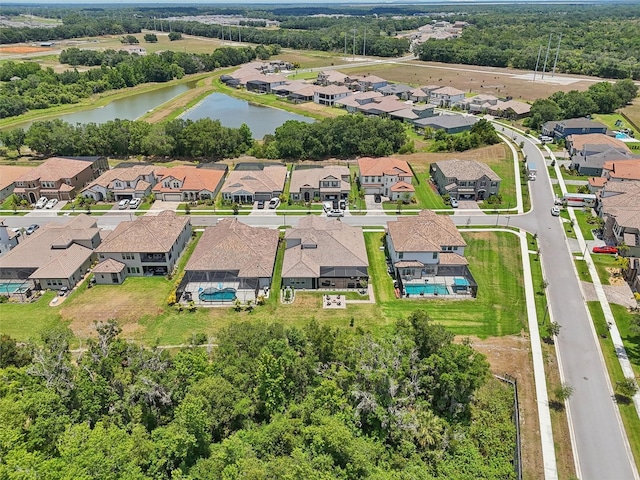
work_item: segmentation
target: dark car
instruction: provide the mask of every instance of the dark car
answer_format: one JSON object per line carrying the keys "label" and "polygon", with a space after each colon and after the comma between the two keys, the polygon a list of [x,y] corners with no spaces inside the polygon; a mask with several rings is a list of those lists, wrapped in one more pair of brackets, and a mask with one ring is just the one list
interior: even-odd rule
{"label": "dark car", "polygon": [[29,235],[30,235],[36,231],[39,227],[39,225],[37,224],[31,224],[26,230],[26,234]]}
{"label": "dark car", "polygon": [[377,203],[381,203],[382,199],[381,200],[381,195],[379,194],[374,194],[374,202]]}
{"label": "dark car", "polygon": [[612,246],[595,246],[597,247],[593,247],[593,253],[610,254],[616,254],[618,253],[618,249],[616,247]]}
{"label": "dark car", "polygon": [[68,287],[64,286],[63,287],[62,286],[58,292],[58,296],[62,297],[66,296],[69,290]]}
{"label": "dark car", "polygon": [[257,203],[257,208],[260,209],[264,209],[265,203],[263,200],[259,200]]}

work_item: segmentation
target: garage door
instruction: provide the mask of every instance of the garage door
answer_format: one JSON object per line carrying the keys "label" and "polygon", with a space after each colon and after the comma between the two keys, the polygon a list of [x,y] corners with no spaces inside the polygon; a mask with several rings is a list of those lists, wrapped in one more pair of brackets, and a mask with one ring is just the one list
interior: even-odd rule
{"label": "garage door", "polygon": [[381,189],[378,187],[366,187],[368,188],[364,188],[365,195],[366,194],[375,194],[380,193]]}
{"label": "garage door", "polygon": [[164,197],[163,200],[166,201],[182,201],[182,195],[179,193],[167,193],[162,196]]}

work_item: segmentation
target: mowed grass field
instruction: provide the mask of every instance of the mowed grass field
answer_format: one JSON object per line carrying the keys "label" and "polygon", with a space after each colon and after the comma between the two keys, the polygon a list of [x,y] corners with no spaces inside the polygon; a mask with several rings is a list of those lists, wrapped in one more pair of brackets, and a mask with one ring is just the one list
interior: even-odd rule
{"label": "mowed grass field", "polygon": [[[0,333],[7,333],[22,341],[37,338],[42,330],[57,324],[68,325],[80,341],[94,334],[94,322],[116,319],[122,327],[124,337],[148,344],[174,345],[184,343],[193,333],[204,333],[214,338],[221,328],[241,320],[266,321],[280,321],[287,325],[299,325],[313,318],[332,327],[348,328],[352,318],[355,325],[367,330],[381,332],[400,319],[417,310],[426,309],[435,321],[443,323],[457,334],[482,337],[517,334],[526,328],[522,270],[517,238],[512,234],[488,232],[463,232],[468,245],[465,255],[469,260],[471,270],[479,286],[478,298],[469,300],[396,299],[391,278],[386,271],[380,233],[365,233],[371,275],[377,303],[348,304],[344,310],[326,310],[322,308],[322,297],[316,292],[296,292],[296,301],[290,305],[283,305],[274,298],[251,312],[237,312],[230,308],[201,308],[192,313],[186,311],[180,312],[165,303],[174,283],[162,277],[147,277],[129,278],[121,285],[97,285],[90,289],[84,284],[75,291],[58,307],[49,307],[48,303],[54,295],[52,291],[33,304],[0,304]],[[273,292],[278,292],[279,279],[277,269]]]}

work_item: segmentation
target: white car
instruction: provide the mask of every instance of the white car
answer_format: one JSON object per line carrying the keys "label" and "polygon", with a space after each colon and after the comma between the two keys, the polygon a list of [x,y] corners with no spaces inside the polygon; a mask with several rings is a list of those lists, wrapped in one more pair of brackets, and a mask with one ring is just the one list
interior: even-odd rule
{"label": "white car", "polygon": [[52,209],[58,202],[59,201],[55,198],[52,198],[46,203],[45,208],[48,209]]}
{"label": "white car", "polygon": [[40,209],[44,208],[47,203],[49,200],[48,198],[43,196],[36,202],[35,207],[35,208]]}
{"label": "white car", "polygon": [[130,200],[128,199],[124,199],[119,202],[118,207],[120,210],[127,209],[128,205],[129,207]]}
{"label": "white car", "polygon": [[560,214],[560,208],[557,206],[553,206],[551,209],[551,215],[554,216],[559,216]]}
{"label": "white car", "polygon": [[141,200],[140,198],[136,198],[132,200],[131,199],[129,206],[130,209],[136,209],[140,206],[141,202]]}
{"label": "white car", "polygon": [[269,201],[268,208],[271,209],[275,209],[279,206],[280,202],[280,199],[276,197],[274,197]]}
{"label": "white car", "polygon": [[454,198],[450,198],[450,204],[452,208],[458,208],[458,200]]}
{"label": "white car", "polygon": [[333,209],[335,210],[329,210],[331,211],[327,212],[327,217],[344,217],[344,212],[341,210],[337,210]]}

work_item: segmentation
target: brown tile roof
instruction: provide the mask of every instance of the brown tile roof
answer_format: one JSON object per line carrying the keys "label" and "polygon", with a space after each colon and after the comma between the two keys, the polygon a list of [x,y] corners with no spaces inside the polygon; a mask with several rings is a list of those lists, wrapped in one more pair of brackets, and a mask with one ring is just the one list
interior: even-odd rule
{"label": "brown tile roof", "polygon": [[456,253],[446,252],[441,252],[439,255],[439,265],[468,265],[469,263],[467,259],[463,256]]}
{"label": "brown tile roof", "polygon": [[92,250],[81,245],[73,243],[70,247],[60,251],[47,262],[30,275],[29,279],[58,279],[71,277],[93,254]]}
{"label": "brown tile roof", "polygon": [[361,176],[381,176],[386,175],[413,176],[411,169],[406,161],[391,157],[374,158],[368,157],[363,157],[358,160],[358,164]]}
{"label": "brown tile roof", "polygon": [[86,169],[91,167],[91,162],[81,160],[53,157],[47,160],[38,166],[31,169],[15,180],[18,181],[56,181],[60,179],[72,178],[84,171]]}
{"label": "brown tile roof", "polygon": [[399,217],[397,221],[388,222],[388,232],[396,252],[441,252],[441,246],[467,246],[452,220],[446,215],[439,215],[429,210],[424,210],[415,216]]}
{"label": "brown tile roof", "polygon": [[607,170],[607,174],[609,178],[628,180],[640,180],[640,160],[628,160],[624,161],[606,161],[602,169]]}
{"label": "brown tile roof", "polygon": [[433,91],[432,90],[432,94],[440,95],[455,96],[463,94],[465,94],[465,92],[449,86],[439,88]]}
{"label": "brown tile roof", "polygon": [[484,163],[473,160],[466,160],[453,159],[436,162],[434,162],[446,178],[455,178],[459,181],[474,181],[480,179],[484,174],[492,181],[500,181],[501,179],[493,170]]}
{"label": "brown tile roof", "polygon": [[[287,231],[285,237],[289,243],[299,240],[299,244],[286,249],[283,262],[282,277],[300,278],[319,277],[321,267],[343,266],[348,267],[368,267],[368,261],[363,233],[361,228],[348,225],[336,219],[328,219],[312,215],[300,219],[298,226]],[[302,248],[303,245],[309,245],[309,248]]]}
{"label": "brown tile roof", "polygon": [[230,172],[221,191],[224,193],[233,193],[242,190],[254,194],[257,192],[279,192],[283,191],[287,173],[287,167],[279,165],[270,165],[261,170],[234,170]]}
{"label": "brown tile roof", "polygon": [[125,264],[114,259],[108,258],[101,262],[96,265],[93,269],[93,273],[119,273],[123,271],[126,266]]}
{"label": "brown tile roof", "polygon": [[22,176],[27,174],[29,170],[34,167],[13,166],[7,165],[0,165],[0,190],[2,190],[14,183],[14,181]]}
{"label": "brown tile roof", "polygon": [[601,133],[593,133],[595,134],[573,135],[569,135],[566,142],[570,143],[573,148],[577,150],[582,150],[587,145],[608,145],[618,150],[626,152],[630,152],[630,151],[626,144],[620,140]]}
{"label": "brown tile roof", "polygon": [[350,190],[350,183],[341,180],[342,176],[351,176],[348,167],[344,166],[326,166],[321,168],[310,168],[294,169],[291,176],[290,189],[290,193],[299,193],[302,187],[313,188],[319,188],[321,179],[331,176],[338,180],[341,186],[339,189]]}
{"label": "brown tile roof", "polygon": [[95,250],[99,253],[165,253],[169,251],[186,226],[190,224],[190,218],[186,216],[177,216],[173,211],[164,211],[156,216],[141,216],[132,221],[121,222],[103,241]]}
{"label": "brown tile roof", "polygon": [[326,86],[317,86],[314,88],[314,92],[327,95],[335,95],[339,94],[350,93],[350,89],[345,86],[331,85]]}
{"label": "brown tile roof", "polygon": [[[202,168],[198,168],[191,166],[181,166],[179,167],[162,168],[155,171],[159,178],[158,183],[154,186],[153,191],[158,192],[191,191],[215,191],[226,173],[222,170]],[[166,188],[161,184],[164,180],[172,177],[182,181],[182,187],[178,190],[171,188]]]}
{"label": "brown tile roof", "polygon": [[414,192],[415,190],[416,189],[412,185],[407,183],[403,181],[399,181],[392,186],[390,190],[393,192]]}
{"label": "brown tile roof", "polygon": [[185,268],[186,271],[238,271],[238,276],[244,278],[272,277],[278,245],[279,237],[278,230],[260,227],[252,227],[240,222],[235,218],[228,218],[220,221],[216,226],[206,228]]}
{"label": "brown tile roof", "polygon": [[118,180],[126,182],[134,181],[141,176],[147,176],[153,174],[154,171],[159,169],[159,167],[152,165],[138,165],[126,168],[119,168],[111,169],[105,172],[96,179],[90,183],[89,188],[94,185],[99,185],[105,187],[112,187],[114,181]]}
{"label": "brown tile roof", "polygon": [[607,178],[603,177],[590,177],[588,181],[590,186],[596,187],[600,187],[604,186],[607,182]]}

